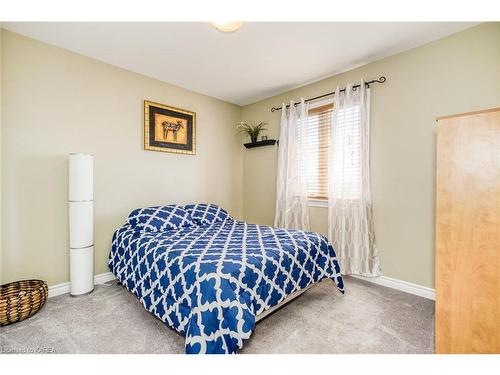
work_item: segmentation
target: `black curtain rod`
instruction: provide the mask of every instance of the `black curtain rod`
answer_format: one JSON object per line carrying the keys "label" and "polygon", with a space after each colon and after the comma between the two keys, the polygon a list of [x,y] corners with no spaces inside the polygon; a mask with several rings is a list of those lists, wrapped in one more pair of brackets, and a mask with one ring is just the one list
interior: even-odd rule
{"label": "black curtain rod", "polygon": [[[385,76],[381,76],[377,81],[377,79],[366,82],[365,83],[365,84],[368,88],[370,84],[375,83],[383,83],[387,80]],[[316,100],[325,97],[335,94],[335,90],[334,92],[332,92],[315,97],[311,98],[305,100],[305,102],[308,102]],[[277,111],[278,110],[282,110],[282,107],[271,107],[271,112]],[[353,86],[353,89],[360,87],[360,84]],[[345,88],[344,88],[339,91],[341,92],[345,92]],[[301,102],[297,102],[293,105],[297,105]],[[287,106],[286,104],[286,108],[290,107],[289,103]]]}

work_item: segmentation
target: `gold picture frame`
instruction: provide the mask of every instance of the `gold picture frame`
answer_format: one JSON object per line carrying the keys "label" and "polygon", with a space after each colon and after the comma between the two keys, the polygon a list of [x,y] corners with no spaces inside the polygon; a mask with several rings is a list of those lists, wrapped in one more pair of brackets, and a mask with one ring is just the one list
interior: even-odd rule
{"label": "gold picture frame", "polygon": [[184,154],[188,154],[192,155],[196,154],[196,113],[191,111],[165,105],[147,100],[144,100],[144,150]]}

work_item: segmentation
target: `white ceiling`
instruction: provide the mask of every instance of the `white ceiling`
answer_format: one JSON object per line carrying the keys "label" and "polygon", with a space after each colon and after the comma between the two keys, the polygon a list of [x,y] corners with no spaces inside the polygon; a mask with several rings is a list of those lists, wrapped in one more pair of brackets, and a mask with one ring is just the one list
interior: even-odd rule
{"label": "white ceiling", "polygon": [[[208,23],[178,22],[151,23],[2,23],[3,28],[148,76],[239,105],[246,105],[308,83],[426,43],[475,25],[475,23],[393,23],[353,22],[303,23],[297,22],[277,23],[252,22],[245,24],[239,31],[227,34],[219,32]],[[363,77],[370,80],[375,77]]]}

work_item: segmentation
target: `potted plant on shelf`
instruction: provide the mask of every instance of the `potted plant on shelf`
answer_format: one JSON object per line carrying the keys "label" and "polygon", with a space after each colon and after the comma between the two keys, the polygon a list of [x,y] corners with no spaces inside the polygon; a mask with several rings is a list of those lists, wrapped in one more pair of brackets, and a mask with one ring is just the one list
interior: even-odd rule
{"label": "potted plant on shelf", "polygon": [[239,132],[249,136],[251,143],[256,143],[258,140],[259,134],[264,131],[267,130],[266,125],[267,127],[267,122],[250,123],[244,122],[237,122],[236,126]]}

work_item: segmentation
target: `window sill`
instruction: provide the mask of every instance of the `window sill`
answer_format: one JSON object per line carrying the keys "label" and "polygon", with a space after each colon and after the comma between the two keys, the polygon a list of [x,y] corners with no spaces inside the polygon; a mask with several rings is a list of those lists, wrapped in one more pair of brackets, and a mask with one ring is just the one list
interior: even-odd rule
{"label": "window sill", "polygon": [[328,200],[324,199],[314,199],[312,198],[308,200],[308,203],[309,207],[320,207],[327,208],[328,206]]}

